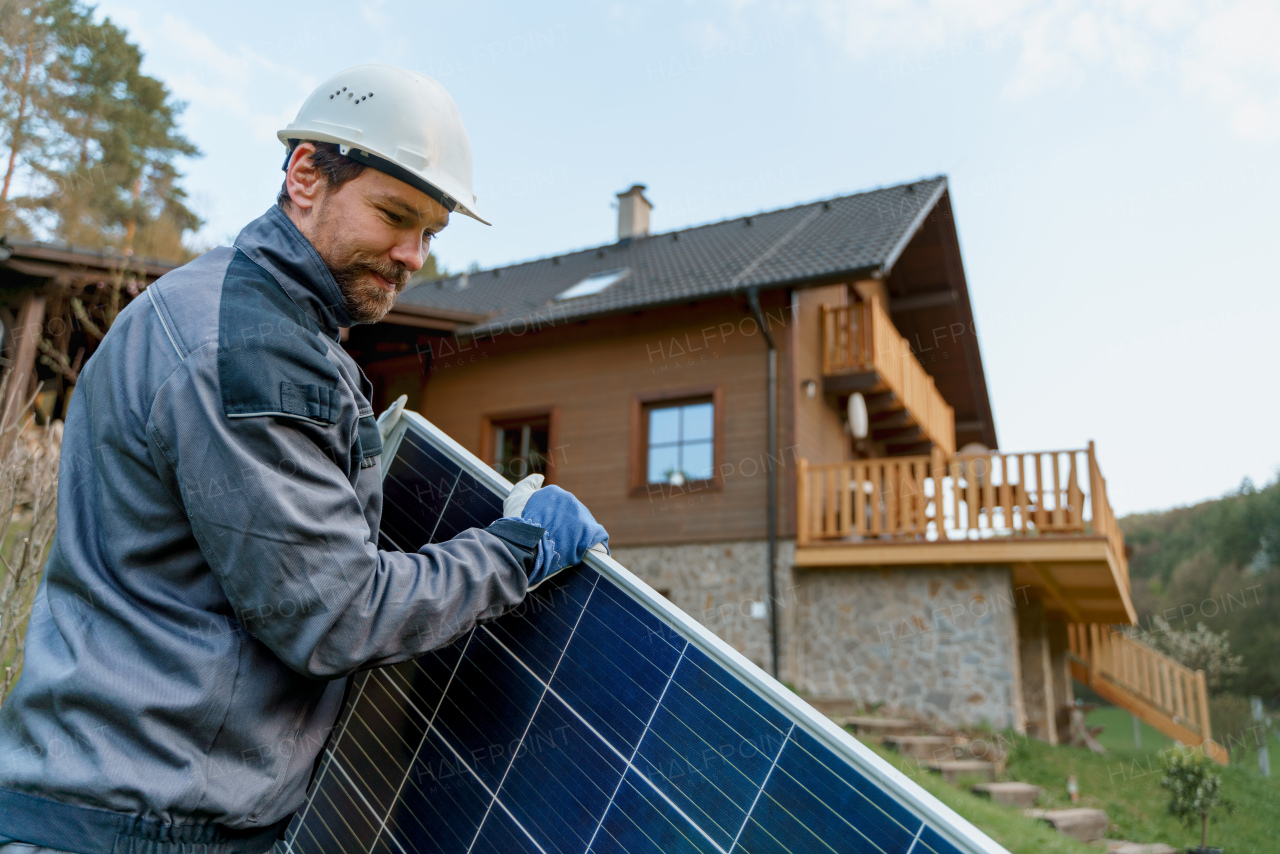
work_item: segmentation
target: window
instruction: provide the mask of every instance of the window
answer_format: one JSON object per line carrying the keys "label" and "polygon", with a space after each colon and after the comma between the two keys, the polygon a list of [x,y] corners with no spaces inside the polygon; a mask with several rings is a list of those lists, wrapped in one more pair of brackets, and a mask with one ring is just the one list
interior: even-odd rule
{"label": "window", "polygon": [[714,471],[714,404],[710,399],[671,405],[651,404],[647,411],[647,482],[681,486],[688,482],[712,479]]}
{"label": "window", "polygon": [[513,482],[535,473],[548,474],[550,469],[551,433],[551,418],[549,414],[530,416],[489,420],[490,462],[494,469]]}
{"label": "window", "polygon": [[676,494],[707,490],[718,491],[724,488],[719,464],[723,462],[724,405],[723,387],[703,385],[641,393],[632,398],[628,449],[627,480],[629,494],[634,497]]}
{"label": "window", "polygon": [[628,267],[623,269],[594,274],[580,281],[556,296],[555,300],[564,300],[593,295],[601,292],[622,279],[630,272]]}

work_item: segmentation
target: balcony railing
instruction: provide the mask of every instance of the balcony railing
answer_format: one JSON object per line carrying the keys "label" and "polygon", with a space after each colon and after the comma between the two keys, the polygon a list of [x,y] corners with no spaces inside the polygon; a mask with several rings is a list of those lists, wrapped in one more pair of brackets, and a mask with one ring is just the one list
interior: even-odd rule
{"label": "balcony railing", "polygon": [[955,428],[954,411],[937,390],[933,380],[916,359],[907,340],[901,336],[877,298],[873,297],[868,301],[844,306],[822,306],[822,359],[824,377],[865,373],[878,375],[879,382],[898,399],[929,440],[946,455],[955,452]]}
{"label": "balcony railing", "polygon": [[1128,584],[1123,537],[1107,498],[1106,486],[1091,442],[1087,449],[1010,454],[945,455],[936,451],[931,455],[858,460],[829,464],[812,464],[801,458],[798,472],[797,545],[871,541],[954,541],[1051,536],[1055,537],[1104,537]]}
{"label": "balcony railing", "polygon": [[1107,625],[1072,623],[1067,628],[1074,677],[1088,685],[1107,699],[1136,715],[1171,737],[1190,745],[1202,745],[1213,759],[1226,765],[1229,755],[1227,751],[1212,741],[1205,671],[1191,669],[1137,639],[1113,630]]}

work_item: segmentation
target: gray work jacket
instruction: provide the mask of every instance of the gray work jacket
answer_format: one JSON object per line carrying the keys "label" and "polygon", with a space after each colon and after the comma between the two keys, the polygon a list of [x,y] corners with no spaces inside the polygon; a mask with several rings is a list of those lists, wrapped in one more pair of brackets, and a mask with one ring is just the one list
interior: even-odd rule
{"label": "gray work jacket", "polygon": [[278,207],[243,229],[232,247],[218,248],[161,278],[124,309],[81,374],[66,420],[61,459],[57,533],[28,627],[24,672],[0,712],[0,838],[86,852],[264,852],[301,803],[315,762],[338,715],[348,673],[397,662],[439,647],[521,603],[541,529],[506,520],[412,554],[378,550],[382,449],[369,399],[371,386],[338,342],[340,326],[351,326],[340,290],[316,251]]}

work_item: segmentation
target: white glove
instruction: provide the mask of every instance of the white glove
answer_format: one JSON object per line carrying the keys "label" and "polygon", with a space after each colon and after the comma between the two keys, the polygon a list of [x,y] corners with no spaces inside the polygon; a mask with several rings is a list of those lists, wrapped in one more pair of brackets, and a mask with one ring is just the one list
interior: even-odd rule
{"label": "white glove", "polygon": [[537,489],[541,488],[544,482],[544,476],[540,474],[534,474],[526,477],[517,483],[509,494],[504,500],[503,507],[503,516],[508,517],[521,518],[526,504],[529,498]]}
{"label": "white glove", "polygon": [[401,417],[408,399],[406,395],[400,395],[392,404],[377,420],[381,441],[386,443],[391,432]]}

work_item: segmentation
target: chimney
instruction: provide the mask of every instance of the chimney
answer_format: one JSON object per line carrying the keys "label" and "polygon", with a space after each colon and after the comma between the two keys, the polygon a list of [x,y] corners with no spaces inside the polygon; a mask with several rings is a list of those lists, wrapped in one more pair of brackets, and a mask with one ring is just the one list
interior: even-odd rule
{"label": "chimney", "polygon": [[647,236],[649,232],[649,215],[653,206],[644,196],[645,185],[635,184],[625,192],[617,194],[618,204],[618,241],[637,237]]}

